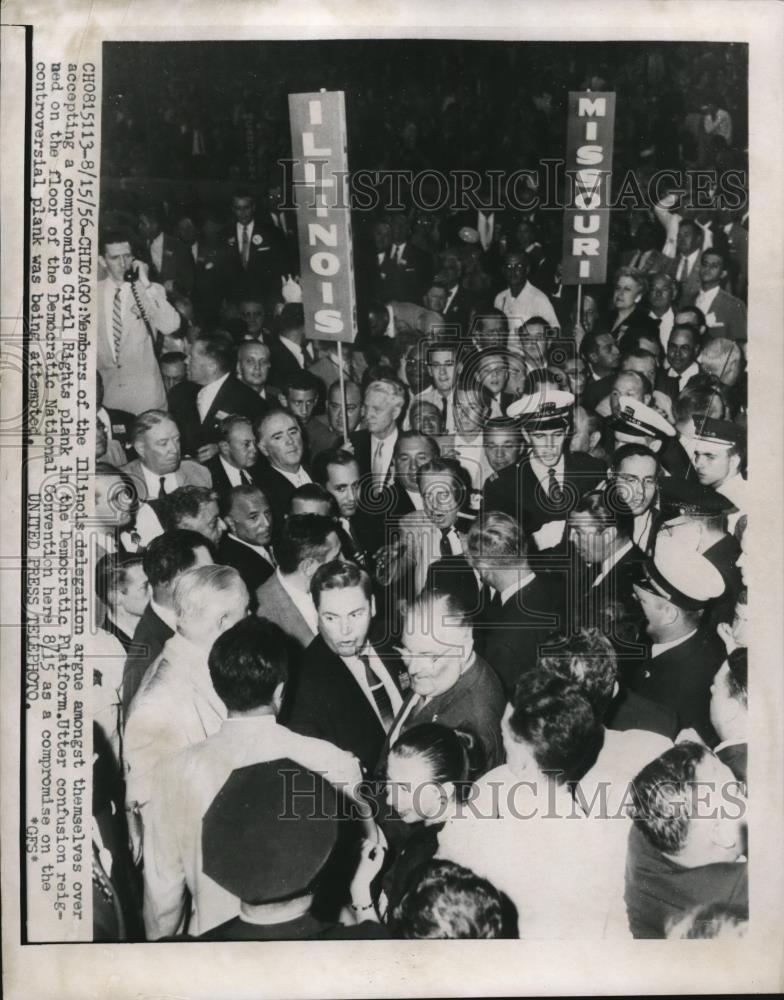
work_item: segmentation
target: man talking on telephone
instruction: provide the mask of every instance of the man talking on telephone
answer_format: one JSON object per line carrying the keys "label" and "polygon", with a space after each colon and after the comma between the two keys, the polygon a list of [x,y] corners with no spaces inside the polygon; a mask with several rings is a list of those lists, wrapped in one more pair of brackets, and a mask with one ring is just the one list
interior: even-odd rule
{"label": "man talking on telephone", "polygon": [[180,315],[167,301],[164,287],[150,282],[147,264],[134,258],[130,240],[122,231],[103,233],[100,242],[100,260],[108,276],[98,282],[98,329],[97,366],[103,380],[105,405],[137,414],[150,409],[166,409],[166,395],[154,347],[157,333],[172,334],[180,327]]}

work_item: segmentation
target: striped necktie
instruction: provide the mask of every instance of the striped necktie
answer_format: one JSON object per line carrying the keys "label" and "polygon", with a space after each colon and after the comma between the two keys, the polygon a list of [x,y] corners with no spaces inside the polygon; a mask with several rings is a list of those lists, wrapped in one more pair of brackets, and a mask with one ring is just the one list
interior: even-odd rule
{"label": "striped necktie", "polygon": [[119,366],[120,350],[122,335],[122,303],[121,298],[122,288],[118,287],[115,291],[113,304],[112,321],[113,347],[114,346],[115,361]]}
{"label": "striped necktie", "polygon": [[385,731],[389,732],[395,717],[390,697],[382,681],[370,666],[369,655],[357,655],[364,668],[367,683],[379,713]]}

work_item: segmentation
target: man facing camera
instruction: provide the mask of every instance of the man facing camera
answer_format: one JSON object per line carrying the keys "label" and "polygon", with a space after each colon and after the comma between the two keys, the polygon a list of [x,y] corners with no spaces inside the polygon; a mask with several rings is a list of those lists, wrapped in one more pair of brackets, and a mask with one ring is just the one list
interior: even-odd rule
{"label": "man facing camera", "polygon": [[335,560],[324,565],[313,575],[311,593],[318,616],[318,635],[305,651],[286,724],[296,731],[325,740],[357,756],[368,774],[375,768],[386,736],[402,704],[397,679],[402,669],[399,658],[388,655],[367,640],[375,608],[369,576],[352,563]]}

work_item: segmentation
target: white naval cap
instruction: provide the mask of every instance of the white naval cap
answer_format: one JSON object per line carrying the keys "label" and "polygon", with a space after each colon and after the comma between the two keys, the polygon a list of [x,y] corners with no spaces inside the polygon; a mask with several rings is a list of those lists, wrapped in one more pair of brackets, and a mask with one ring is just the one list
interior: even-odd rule
{"label": "white naval cap", "polygon": [[612,426],[616,434],[623,439],[634,442],[644,438],[655,438],[662,440],[676,436],[676,430],[663,416],[651,407],[629,396],[622,396],[619,401],[619,412],[612,422]]}
{"label": "white naval cap", "polygon": [[674,536],[659,535],[653,557],[647,561],[643,569],[644,581],[639,585],[676,605],[688,609],[698,609],[724,593],[725,585],[721,573],[707,558],[695,551],[684,552],[684,545]]}
{"label": "white naval cap", "polygon": [[561,426],[569,420],[572,414],[576,397],[571,393],[556,388],[549,383],[540,383],[535,392],[524,396],[510,404],[506,412],[507,416],[520,418],[524,427],[536,426],[540,429],[546,429],[551,426]]}

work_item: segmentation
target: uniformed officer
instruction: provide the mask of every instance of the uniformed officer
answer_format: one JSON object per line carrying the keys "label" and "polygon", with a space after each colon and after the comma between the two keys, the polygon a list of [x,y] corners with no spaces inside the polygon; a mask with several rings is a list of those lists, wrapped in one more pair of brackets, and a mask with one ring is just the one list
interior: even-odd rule
{"label": "uniformed officer", "polygon": [[632,690],[675,711],[681,728],[694,727],[709,746],[716,742],[709,714],[711,682],[724,657],[724,648],[714,632],[705,627],[704,619],[706,608],[724,593],[725,586],[721,574],[705,556],[696,551],[688,552],[674,536],[670,538],[659,534],[654,555],[643,567],[643,578],[632,588],[647,621],[647,632],[652,644],[647,658],[631,668],[627,680]]}

